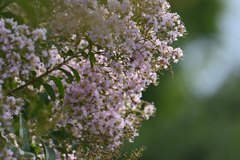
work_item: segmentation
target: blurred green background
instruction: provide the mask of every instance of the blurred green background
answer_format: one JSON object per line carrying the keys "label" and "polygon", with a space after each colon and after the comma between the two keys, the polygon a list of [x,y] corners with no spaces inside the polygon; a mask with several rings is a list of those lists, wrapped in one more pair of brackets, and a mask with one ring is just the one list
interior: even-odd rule
{"label": "blurred green background", "polygon": [[157,108],[156,116],[147,121],[144,121],[140,130],[140,136],[135,138],[135,143],[126,142],[124,148],[123,152],[143,146],[148,147],[140,160],[240,160],[240,96],[239,92],[240,88],[240,52],[238,48],[239,44],[238,36],[240,36],[239,25],[240,27],[240,0],[169,0],[172,12],[177,12],[185,24],[188,31],[188,35],[185,39],[181,38],[174,46],[180,46],[184,51],[185,56],[183,61],[173,65],[174,76],[170,76],[169,72],[164,72],[164,76],[160,76],[160,82],[158,86],[150,86],[143,95],[143,99],[154,103]]}

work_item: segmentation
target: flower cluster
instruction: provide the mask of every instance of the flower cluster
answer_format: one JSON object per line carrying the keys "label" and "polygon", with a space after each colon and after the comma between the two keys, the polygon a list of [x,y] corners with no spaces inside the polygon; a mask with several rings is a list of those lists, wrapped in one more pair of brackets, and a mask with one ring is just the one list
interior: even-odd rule
{"label": "flower cluster", "polygon": [[[154,114],[156,109],[153,105],[141,100],[142,95],[142,91],[146,89],[149,84],[157,82],[157,76],[156,72],[165,69],[169,69],[170,62],[176,62],[183,56],[181,48],[174,49],[169,45],[179,37],[184,35],[185,29],[177,14],[168,13],[169,6],[166,1],[141,1],[134,5],[129,1],[126,0],[121,3],[119,1],[109,0],[106,6],[102,5],[97,5],[97,1],[74,1],[69,4],[67,12],[63,9],[58,14],[65,15],[53,22],[52,25],[59,24],[55,29],[56,33],[63,34],[62,28],[68,27],[67,32],[76,31],[81,35],[81,40],[78,49],[82,49],[89,44],[89,39],[94,44],[91,49],[85,49],[86,54],[94,53],[97,60],[96,65],[92,68],[89,61],[83,58],[77,63],[73,60],[68,64],[78,70],[81,77],[81,82],[69,85],[65,82],[66,91],[66,95],[64,103],[60,109],[58,104],[53,109],[56,117],[62,117],[57,122],[57,128],[65,127],[71,123],[71,131],[78,140],[79,144],[88,144],[89,149],[87,153],[81,148],[77,158],[88,158],[92,156],[105,159],[110,153],[123,145],[123,140],[128,139],[133,142],[134,137],[138,135],[138,130],[142,120],[147,119]],[[79,21],[75,21],[68,16],[77,16]],[[106,152],[102,147],[103,143],[109,152]],[[134,21],[136,16],[140,16],[139,21]],[[105,47],[98,49],[98,44]],[[74,14],[66,13],[74,10]],[[67,20],[70,25],[65,26]]]}
{"label": "flower cluster", "polygon": [[[45,78],[53,88],[57,98],[52,108],[49,120],[56,124],[51,129],[51,134],[58,133],[63,130],[71,135],[71,143],[74,141],[76,148],[72,149],[72,144],[59,143],[57,144],[50,138],[46,140],[56,153],[58,160],[67,156],[60,152],[59,148],[64,147],[71,159],[108,159],[119,156],[117,151],[121,150],[125,139],[133,142],[138,133],[142,121],[154,115],[156,109],[153,104],[141,100],[142,92],[152,83],[157,85],[157,73],[164,69],[171,70],[171,62],[177,63],[183,54],[181,49],[170,47],[171,43],[184,35],[186,30],[178,15],[169,11],[170,5],[164,0],[108,0],[104,1],[92,0],[52,0],[54,8],[49,20],[49,25],[58,42],[54,43],[46,35],[46,29],[31,29],[24,25],[20,25],[8,19],[0,21],[0,79],[6,79],[11,77],[23,85],[30,77],[30,71],[34,71],[39,75],[44,73],[58,64],[65,62],[66,65],[61,65],[62,69],[73,74],[72,68],[77,71],[81,79],[79,83],[75,81],[69,84],[67,74],[63,74],[62,70],[55,70],[48,74],[60,78],[65,90],[64,100],[55,81]],[[24,99],[5,96],[0,89],[3,99],[1,104],[2,110],[0,116],[3,120],[4,126],[0,123],[0,127],[7,130],[12,115],[18,115]],[[27,125],[31,126],[30,134],[34,139],[34,144],[42,147],[42,139],[36,140],[39,135],[34,128],[37,122],[29,121]],[[41,93],[44,88],[39,88],[36,93]],[[45,155],[39,151],[39,157]],[[46,43],[48,39],[52,44]]]}
{"label": "flower cluster", "polygon": [[[146,73],[144,69],[150,66],[145,62],[139,62],[139,68],[137,72],[134,72],[135,68],[132,66],[123,65],[124,62],[117,62],[104,56],[96,56],[97,59],[97,63],[92,69],[89,61],[82,59],[77,65],[73,60],[69,63],[78,70],[81,77],[80,83],[75,83],[70,85],[65,82],[64,84],[66,88],[66,94],[64,103],[60,108],[57,104],[53,109],[54,114],[55,112],[54,118],[61,117],[56,124],[56,128],[66,127],[67,125],[71,124],[71,131],[78,140],[79,144],[88,144],[91,149],[87,153],[82,149],[78,158],[87,158],[97,153],[98,158],[103,158],[109,154],[107,151],[106,154],[101,146],[105,144],[109,151],[113,151],[122,146],[124,139],[129,139],[132,143],[135,136],[138,136],[138,129],[140,126],[142,120],[147,119],[154,114],[155,110],[154,106],[146,102],[141,101],[142,91],[153,81],[155,81],[156,76],[152,76],[153,73]],[[145,106],[144,110],[141,109]]]}
{"label": "flower cluster", "polygon": [[24,81],[28,80],[30,75],[30,71],[32,70],[36,71],[39,75],[42,73],[46,72],[46,68],[49,68],[49,66],[53,66],[57,63],[61,62],[61,58],[55,48],[46,48],[42,49],[42,41],[46,41],[46,28],[31,30],[27,25],[17,25],[17,22],[14,22],[13,19],[8,19],[4,20],[3,17],[0,21],[0,42],[1,46],[0,51],[0,78],[5,79],[11,77],[17,77],[21,80]]}

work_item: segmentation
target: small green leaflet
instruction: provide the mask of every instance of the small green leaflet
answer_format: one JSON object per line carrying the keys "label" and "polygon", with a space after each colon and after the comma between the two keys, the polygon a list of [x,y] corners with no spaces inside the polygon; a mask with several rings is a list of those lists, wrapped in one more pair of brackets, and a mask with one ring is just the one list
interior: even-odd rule
{"label": "small green leaflet", "polygon": [[70,84],[71,82],[72,84],[73,78],[73,77],[71,73],[61,68],[57,68],[66,74],[68,78]]}
{"label": "small green leaflet", "polygon": [[55,93],[53,89],[50,85],[46,83],[42,83],[42,84],[48,93],[52,100],[53,101],[57,100],[56,99]]}
{"label": "small green leaflet", "polygon": [[49,76],[54,82],[57,87],[62,98],[64,99],[65,93],[64,87],[60,79],[58,78],[53,76]]}
{"label": "small green leaflet", "polygon": [[72,67],[68,65],[67,65],[72,71],[76,78],[78,83],[79,83],[81,79],[77,70]]}

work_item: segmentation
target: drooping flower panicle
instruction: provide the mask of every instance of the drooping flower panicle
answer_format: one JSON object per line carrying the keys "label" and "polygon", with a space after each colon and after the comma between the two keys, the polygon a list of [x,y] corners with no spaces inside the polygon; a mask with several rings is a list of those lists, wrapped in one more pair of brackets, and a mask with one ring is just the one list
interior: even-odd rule
{"label": "drooping flower panicle", "polygon": [[[72,151],[72,144],[67,144],[67,150],[73,154],[67,154],[74,159],[84,158],[108,159],[116,155],[123,145],[125,139],[133,142],[143,121],[154,115],[156,109],[152,103],[141,100],[142,92],[152,83],[157,84],[157,73],[164,69],[171,71],[171,62],[176,63],[184,55],[180,48],[174,48],[170,46],[178,37],[182,37],[187,32],[177,13],[170,13],[170,6],[166,0],[110,0],[106,1],[90,0],[52,0],[53,11],[48,20],[48,25],[53,32],[50,37],[46,36],[47,30],[43,28],[31,29],[25,25],[19,25],[11,19],[0,19],[0,76],[2,80],[0,88],[7,77],[19,82],[17,87],[27,82],[31,76],[31,71],[37,72],[37,77],[57,65],[66,63],[60,67],[66,72],[73,72],[72,68],[77,71],[81,79],[79,83],[75,81],[70,84],[67,80],[68,76],[61,70],[55,70],[49,74],[60,78],[65,90],[64,100],[54,81],[49,78],[45,78],[53,88],[57,97],[55,102],[52,106],[49,120],[56,124],[52,126],[51,131],[58,131],[64,128],[71,134],[71,143],[73,140],[77,147]],[[0,116],[3,121],[0,126],[4,130],[8,130],[9,125],[4,123],[11,123],[11,115],[19,116],[22,103],[29,100],[20,97],[17,99],[13,96],[6,96],[2,90],[0,99],[2,108]],[[35,127],[37,122],[29,121],[30,133],[35,144],[42,145],[40,140],[35,139],[39,136]],[[66,156],[57,149],[53,140],[50,138],[46,140],[56,153],[58,159]],[[30,84],[28,88],[39,93],[43,93],[43,88],[34,89]],[[58,147],[64,147],[62,142]],[[9,151],[4,149],[4,153]]]}

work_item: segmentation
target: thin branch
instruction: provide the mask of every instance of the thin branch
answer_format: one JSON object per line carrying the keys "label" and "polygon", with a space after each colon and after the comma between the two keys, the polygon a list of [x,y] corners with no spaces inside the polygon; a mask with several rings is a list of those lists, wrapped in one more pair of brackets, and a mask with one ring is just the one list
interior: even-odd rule
{"label": "thin branch", "polygon": [[37,77],[23,85],[7,93],[7,95],[9,95],[23,89],[24,88],[29,85],[40,79],[45,76],[46,76],[55,70],[56,70],[71,60],[77,56],[73,56],[71,57],[65,61],[60,64],[49,70],[43,74]]}

